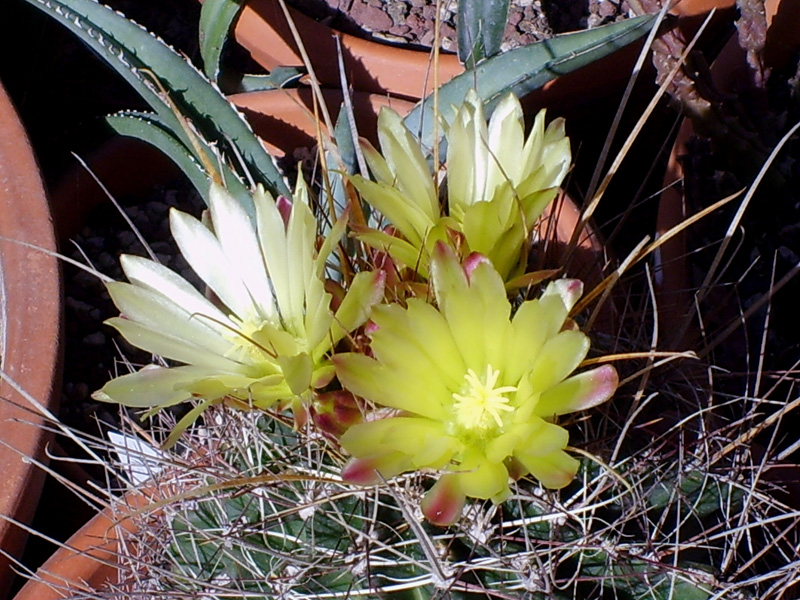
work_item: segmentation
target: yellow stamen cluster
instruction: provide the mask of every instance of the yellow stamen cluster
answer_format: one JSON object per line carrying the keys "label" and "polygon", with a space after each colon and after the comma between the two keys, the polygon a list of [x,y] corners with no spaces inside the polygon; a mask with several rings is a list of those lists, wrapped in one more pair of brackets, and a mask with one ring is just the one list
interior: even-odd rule
{"label": "yellow stamen cluster", "polygon": [[453,393],[452,396],[455,401],[456,422],[465,429],[471,431],[475,430],[484,431],[492,428],[492,422],[499,429],[503,424],[501,413],[513,411],[513,407],[509,406],[509,399],[503,395],[517,391],[516,386],[507,386],[495,387],[500,374],[500,370],[494,370],[491,365],[487,365],[485,378],[481,380],[473,370],[469,368],[464,377],[466,382],[465,393]]}

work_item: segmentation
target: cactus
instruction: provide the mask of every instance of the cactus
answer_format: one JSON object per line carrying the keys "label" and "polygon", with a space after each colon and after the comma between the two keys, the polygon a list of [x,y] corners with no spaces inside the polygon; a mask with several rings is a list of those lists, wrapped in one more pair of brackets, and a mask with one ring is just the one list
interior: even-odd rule
{"label": "cactus", "polygon": [[518,481],[510,498],[501,504],[474,502],[454,526],[442,529],[424,522],[418,508],[420,495],[431,483],[426,475],[413,475],[365,490],[341,483],[336,475],[343,461],[334,443],[310,431],[295,431],[289,424],[261,413],[215,408],[203,428],[193,431],[184,440],[203,466],[193,469],[202,476],[188,497],[169,502],[164,509],[169,542],[160,552],[139,544],[140,554],[128,558],[141,575],[136,590],[149,583],[165,594],[222,597],[232,594],[265,598],[537,598],[710,599],[729,589],[730,599],[762,597],[718,580],[710,557],[718,556],[734,533],[723,530],[727,516],[741,514],[748,497],[742,488],[723,475],[712,476],[697,469],[683,469],[658,457],[635,459],[613,476],[595,461],[583,460],[577,483],[559,493],[546,491],[530,480]]}

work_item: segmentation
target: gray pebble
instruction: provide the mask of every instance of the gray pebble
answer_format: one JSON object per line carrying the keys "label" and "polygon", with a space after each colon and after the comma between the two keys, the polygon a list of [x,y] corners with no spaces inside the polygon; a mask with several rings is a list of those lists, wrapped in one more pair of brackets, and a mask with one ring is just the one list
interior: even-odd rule
{"label": "gray pebble", "polygon": [[102,332],[99,331],[88,335],[83,338],[83,343],[89,346],[93,346],[97,347],[105,345],[106,339],[106,335]]}
{"label": "gray pebble", "polygon": [[116,237],[121,247],[120,249],[125,252],[129,252],[139,245],[138,239],[132,231],[124,230],[117,233]]}

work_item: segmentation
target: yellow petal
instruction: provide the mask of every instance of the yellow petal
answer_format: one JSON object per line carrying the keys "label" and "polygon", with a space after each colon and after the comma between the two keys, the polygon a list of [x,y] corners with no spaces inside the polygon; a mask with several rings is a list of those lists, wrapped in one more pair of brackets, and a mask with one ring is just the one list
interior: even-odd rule
{"label": "yellow petal", "polygon": [[[508,334],[510,308],[502,280],[492,266],[486,263],[478,265],[471,275],[472,282],[468,282],[464,271],[452,250],[443,244],[437,243],[432,264],[432,279],[439,308],[444,315],[467,368],[482,373],[491,362],[490,358],[503,356],[505,340]],[[492,365],[502,371],[503,365]]]}
{"label": "yellow petal", "polygon": [[378,132],[382,153],[396,178],[394,185],[420,210],[431,220],[435,220],[439,217],[440,211],[434,188],[430,169],[418,141],[407,128],[398,113],[387,107],[383,107],[379,115]]}
{"label": "yellow petal", "polygon": [[190,399],[192,395],[187,386],[201,378],[209,376],[213,371],[201,367],[189,366],[169,368],[154,366],[144,368],[137,372],[121,376],[111,380],[100,390],[91,395],[96,400],[106,402],[114,402],[126,406],[140,408],[163,407],[171,406]]}
{"label": "yellow petal", "polygon": [[467,496],[482,499],[503,499],[509,494],[508,482],[509,476],[504,464],[490,461],[477,450],[468,455],[454,474],[458,479],[458,484],[460,488]]}
{"label": "yellow petal", "polygon": [[387,184],[372,182],[360,176],[355,176],[350,179],[363,199],[382,214],[415,247],[420,248],[427,232],[435,223],[438,218],[438,214],[431,214],[413,202],[413,199],[406,195],[396,188]]}
{"label": "yellow petal", "polygon": [[439,465],[448,460],[454,451],[454,443],[444,432],[441,424],[428,419],[412,417],[389,417],[357,424],[350,428],[340,439],[341,446],[354,456],[362,458],[378,456],[392,452],[399,452],[408,456],[416,468]]}
{"label": "yellow petal", "polygon": [[354,278],[342,302],[337,311],[331,327],[331,343],[335,344],[347,333],[354,330],[364,324],[369,317],[373,307],[383,299],[385,275],[382,271],[360,272]]}
{"label": "yellow petal", "polygon": [[589,349],[590,343],[588,337],[580,331],[563,331],[546,342],[539,354],[528,375],[529,380],[532,384],[534,392],[544,392],[567,377],[584,359]]}
{"label": "yellow petal", "polygon": [[387,254],[400,266],[412,268],[424,278],[428,278],[429,268],[429,259],[425,251],[420,247],[416,247],[400,237],[390,235],[384,232],[370,229],[363,232],[358,232],[357,239],[374,249]]}
{"label": "yellow petal", "polygon": [[372,335],[371,348],[374,356],[389,369],[404,373],[409,377],[422,381],[432,395],[437,394],[449,400],[450,394],[462,386],[465,367],[447,324],[439,312],[419,300],[409,301],[408,311],[397,305],[376,307],[372,318],[379,329]]}
{"label": "yellow petal", "polygon": [[568,312],[560,298],[553,296],[523,302],[515,313],[508,342],[505,362],[505,368],[510,381],[519,381],[523,374],[531,369],[536,360],[546,340],[554,335],[561,329]]}
{"label": "yellow petal", "polygon": [[309,390],[314,366],[312,361],[308,354],[301,353],[293,356],[278,355],[277,361],[280,366],[287,383],[292,393],[298,396]]}
{"label": "yellow petal", "polygon": [[608,365],[604,365],[593,370],[576,375],[567,379],[556,385],[542,394],[535,408],[535,413],[544,418],[548,418],[587,409],[598,405],[608,400],[613,394],[617,388],[619,379],[615,367]]}
{"label": "yellow petal", "polygon": [[522,453],[518,453],[516,457],[544,487],[552,489],[560,489],[572,482],[579,468],[579,462],[564,452],[559,450],[547,455],[541,456],[533,456]]}
{"label": "yellow petal", "polygon": [[413,413],[433,419],[442,420],[445,416],[441,392],[433,393],[422,381],[397,370],[384,367],[376,360],[359,354],[346,353],[334,355],[331,359],[335,367],[338,378],[343,387],[355,394],[383,406]]}

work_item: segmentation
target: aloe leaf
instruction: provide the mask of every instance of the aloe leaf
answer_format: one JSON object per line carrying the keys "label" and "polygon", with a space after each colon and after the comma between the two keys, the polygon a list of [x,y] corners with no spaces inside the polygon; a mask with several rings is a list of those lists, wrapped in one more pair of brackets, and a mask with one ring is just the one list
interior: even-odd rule
{"label": "aloe leaf", "polygon": [[476,64],[485,59],[499,53],[508,16],[509,0],[462,0],[458,3],[457,24],[458,52],[459,60],[469,69],[473,68]]}
{"label": "aloe leaf", "polygon": [[[169,130],[156,114],[129,111],[106,117],[106,121],[112,129],[121,135],[129,136],[148,142],[160,150],[174,162],[188,178],[207,204],[210,190],[210,180],[209,175],[187,147],[176,137]],[[218,166],[222,172],[222,176],[230,192],[241,201],[252,201],[249,192],[237,177],[226,165],[222,164]],[[212,152],[210,145],[207,149]]]}
{"label": "aloe leaf", "polygon": [[289,190],[273,161],[244,119],[213,84],[179,54],[160,40],[132,21],[93,0],[27,0],[74,33],[127,81],[155,111],[166,128],[199,158],[194,150],[189,136],[171,104],[152,82],[152,74],[157,73],[159,82],[170,93],[170,98],[183,113],[187,115],[205,138],[229,149],[233,156],[238,156],[251,176],[276,194],[288,194]]}
{"label": "aloe leaf", "polygon": [[[646,15],[581,32],[560,35],[548,40],[515,49],[487,59],[474,68],[458,75],[439,89],[439,116],[449,123],[455,116],[455,107],[461,104],[470,89],[475,88],[490,112],[503,95],[510,92],[523,96],[564,74],[572,72],[612,53],[647,34],[655,23],[655,15]],[[425,147],[433,147],[434,107],[432,97],[428,96],[415,106],[405,119],[406,124],[412,132],[416,132]]]}
{"label": "aloe leaf", "polygon": [[243,0],[204,0],[201,10],[199,25],[199,39],[200,51],[206,76],[213,82],[217,82],[219,75],[221,53],[230,31],[231,25],[236,19],[243,7]]}

